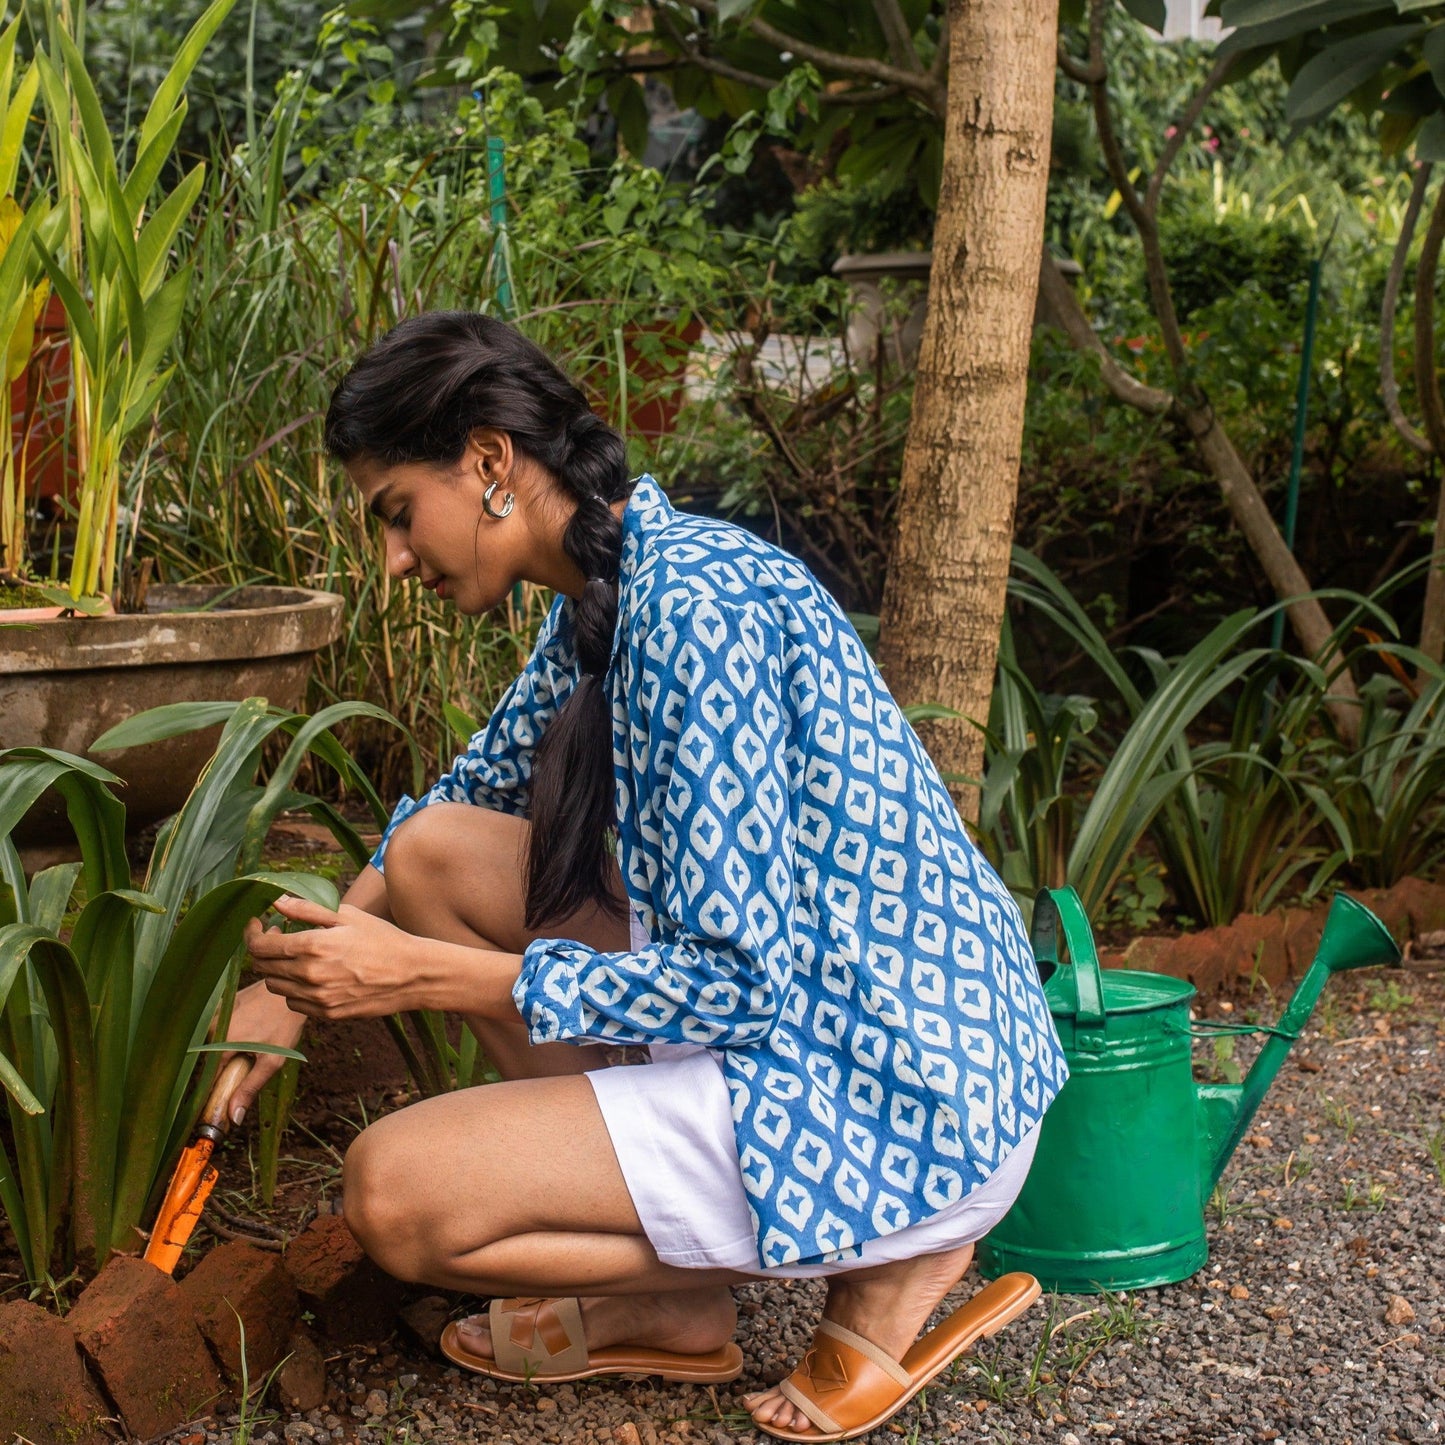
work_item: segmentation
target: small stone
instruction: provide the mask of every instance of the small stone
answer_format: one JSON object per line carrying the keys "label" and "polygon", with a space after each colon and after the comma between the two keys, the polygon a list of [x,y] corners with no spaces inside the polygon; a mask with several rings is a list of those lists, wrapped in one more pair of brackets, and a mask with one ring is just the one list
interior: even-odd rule
{"label": "small stone", "polygon": [[1305,1143],[1312,1145],[1320,1143],[1322,1136],[1315,1133],[1306,1133],[1303,1137]]}
{"label": "small stone", "polygon": [[1242,1284],[1236,1284],[1230,1287],[1229,1292],[1231,1299],[1238,1300],[1246,1300],[1250,1298],[1250,1292],[1247,1287]]}
{"label": "small stone", "polygon": [[613,1429],[613,1438],[617,1445],[641,1445],[641,1438],[636,1425],[632,1421],[627,1421]]}
{"label": "small stone", "polygon": [[451,1308],[449,1300],[442,1295],[432,1294],[410,1303],[398,1311],[398,1316],[404,1328],[421,1346],[429,1351],[436,1349],[442,1332],[450,1318]]}
{"label": "small stone", "polygon": [[[317,1409],[325,1399],[326,1383],[325,1359],[313,1338],[305,1330],[296,1330],[288,1342],[286,1355],[277,1373],[276,1387],[282,1401],[293,1408],[305,1411]],[[334,1431],[336,1425],[327,1426]]]}
{"label": "small stone", "polygon": [[1287,1318],[1288,1312],[1286,1307],[1278,1305],[1273,1305],[1265,1307],[1263,1312],[1267,1318],[1274,1321],[1278,1321]]}
{"label": "small stone", "polygon": [[1272,1148],[1274,1141],[1270,1136],[1261,1132],[1257,1132],[1246,1136],[1245,1142],[1257,1148]]}
{"label": "small stone", "polygon": [[1294,1228],[1292,1220],[1286,1217],[1279,1217],[1274,1220],[1274,1227],[1281,1230],[1290,1230]]}
{"label": "small stone", "polygon": [[364,1402],[365,1414],[369,1417],[383,1417],[389,1410],[389,1401],[387,1395],[378,1389],[373,1389],[367,1395]]}
{"label": "small stone", "polygon": [[418,1375],[414,1373],[406,1373],[398,1376],[397,1381],[398,1387],[405,1390],[414,1388],[418,1382]]}
{"label": "small stone", "polygon": [[315,1427],[304,1421],[292,1421],[283,1428],[284,1439],[288,1442],[309,1441],[315,1439],[316,1434]]}
{"label": "small stone", "polygon": [[1389,1300],[1385,1312],[1385,1322],[1393,1326],[1398,1326],[1415,1322],[1416,1314],[1414,1308],[1401,1295],[1392,1295]]}
{"label": "small stone", "polygon": [[557,1403],[555,1399],[547,1395],[538,1396],[535,1406],[536,1411],[539,1413],[551,1412],[557,1410]]}

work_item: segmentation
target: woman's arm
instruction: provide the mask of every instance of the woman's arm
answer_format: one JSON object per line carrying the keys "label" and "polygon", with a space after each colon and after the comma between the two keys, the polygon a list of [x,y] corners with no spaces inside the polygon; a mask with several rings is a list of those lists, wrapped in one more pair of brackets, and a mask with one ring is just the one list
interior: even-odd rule
{"label": "woman's arm", "polygon": [[345,902],[336,912],[299,898],[280,897],[273,906],[286,918],[308,926],[294,933],[262,928],[258,920],[248,926],[246,941],[267,990],[297,1014],[322,1019],[379,1017],[420,1008],[464,1012],[515,1022],[519,1016],[511,995],[522,963],[521,956],[443,942],[411,934],[372,913]]}

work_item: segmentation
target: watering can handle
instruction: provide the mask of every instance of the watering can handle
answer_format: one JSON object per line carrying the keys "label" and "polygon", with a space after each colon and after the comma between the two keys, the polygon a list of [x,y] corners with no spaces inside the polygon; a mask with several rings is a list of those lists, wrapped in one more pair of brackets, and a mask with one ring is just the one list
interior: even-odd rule
{"label": "watering can handle", "polygon": [[1035,900],[1031,941],[1037,958],[1061,965],[1059,938],[1061,930],[1075,971],[1078,1003],[1076,1021],[1081,1030],[1102,1030],[1105,1020],[1102,979],[1097,953],[1086,913],[1075,888],[1066,887],[1058,889],[1040,889]]}

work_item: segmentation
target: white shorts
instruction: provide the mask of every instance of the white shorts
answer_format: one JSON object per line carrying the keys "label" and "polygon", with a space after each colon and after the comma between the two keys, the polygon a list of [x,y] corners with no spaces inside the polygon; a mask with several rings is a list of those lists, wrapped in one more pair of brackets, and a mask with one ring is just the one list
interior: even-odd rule
{"label": "white shorts", "polygon": [[[788,1279],[822,1276],[954,1249],[982,1238],[1007,1213],[1023,1187],[1037,1145],[1038,1126],[1025,1136],[987,1180],[963,1199],[923,1221],[863,1245],[858,1257],[838,1261],[762,1268],[742,1180],[728,1092],[718,1057],[698,1045],[653,1044],[650,1063],[609,1067],[588,1073],[630,1194],[647,1237],[662,1262],[684,1268],[716,1268]],[[634,946],[642,946],[636,937],[639,925],[633,918]]]}

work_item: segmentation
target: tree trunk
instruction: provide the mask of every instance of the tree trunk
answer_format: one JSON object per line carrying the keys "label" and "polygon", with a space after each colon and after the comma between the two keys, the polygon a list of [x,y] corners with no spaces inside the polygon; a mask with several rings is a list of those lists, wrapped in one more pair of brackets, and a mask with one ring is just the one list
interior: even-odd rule
{"label": "tree trunk", "polygon": [[[935,230],[928,306],[900,487],[897,535],[891,555],[881,614],[880,663],[900,704],[941,703],[964,716],[919,727],[942,773],[978,777],[982,764],[982,738],[966,719],[986,721],[993,682],[1013,532],[1030,342],[1048,175],[1056,48],[1056,0],[949,0],[950,55],[943,177]],[[952,783],[964,816],[977,819],[978,789]]]}

